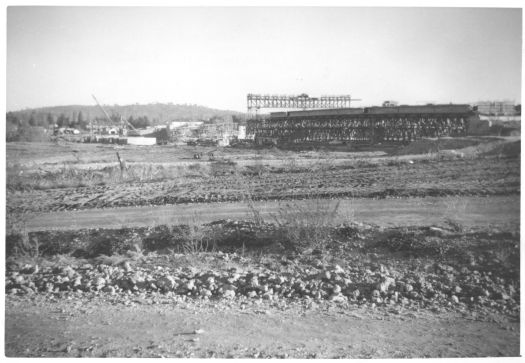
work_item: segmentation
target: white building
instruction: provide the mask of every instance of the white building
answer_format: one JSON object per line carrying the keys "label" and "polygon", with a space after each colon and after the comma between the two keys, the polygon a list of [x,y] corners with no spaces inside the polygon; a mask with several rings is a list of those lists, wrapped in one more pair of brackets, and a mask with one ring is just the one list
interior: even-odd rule
{"label": "white building", "polygon": [[237,136],[239,140],[242,139],[246,139],[246,126],[242,125],[239,125],[238,128],[238,134]]}
{"label": "white building", "polygon": [[186,128],[191,129],[198,129],[204,123],[200,121],[191,122],[181,121],[174,121],[169,124],[170,129]]}

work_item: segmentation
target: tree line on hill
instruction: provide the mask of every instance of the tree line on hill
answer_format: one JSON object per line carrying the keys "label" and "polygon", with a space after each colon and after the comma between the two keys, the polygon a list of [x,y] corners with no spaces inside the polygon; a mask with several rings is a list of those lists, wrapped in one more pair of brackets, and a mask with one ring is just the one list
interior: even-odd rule
{"label": "tree line on hill", "polygon": [[[227,120],[241,123],[245,118],[244,114],[238,112],[213,109],[196,105],[180,105],[155,103],[144,105],[104,106],[110,117],[109,122],[98,106],[81,106],[77,105],[67,106],[59,106],[6,112],[6,133],[7,141],[33,141],[28,139],[35,138],[35,133],[45,134],[45,130],[50,130],[56,125],[60,127],[88,130],[91,123],[106,125],[117,125],[121,123],[121,117],[125,119],[136,128],[142,128],[155,125],[164,124],[171,121],[198,121],[213,122]],[[42,141],[40,136],[37,141]]]}

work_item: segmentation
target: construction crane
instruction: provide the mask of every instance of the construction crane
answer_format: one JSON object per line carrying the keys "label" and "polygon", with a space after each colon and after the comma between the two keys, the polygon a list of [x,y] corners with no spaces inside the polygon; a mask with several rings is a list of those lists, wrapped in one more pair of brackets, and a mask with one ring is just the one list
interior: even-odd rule
{"label": "construction crane", "polygon": [[[92,93],[92,96],[95,101],[106,117],[106,118],[110,124],[113,122],[108,114],[98,101],[96,97]],[[128,125],[132,130],[136,131],[136,128],[129,122],[124,118],[121,115],[120,118],[120,122],[127,128]]]}
{"label": "construction crane", "polygon": [[92,93],[92,96],[95,101],[106,117],[107,121],[111,123],[113,122],[110,117],[109,115],[101,105],[98,101],[96,97]]}

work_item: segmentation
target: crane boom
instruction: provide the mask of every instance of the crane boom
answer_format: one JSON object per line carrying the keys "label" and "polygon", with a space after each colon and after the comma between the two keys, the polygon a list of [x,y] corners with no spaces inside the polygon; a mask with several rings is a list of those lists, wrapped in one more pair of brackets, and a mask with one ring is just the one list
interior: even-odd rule
{"label": "crane boom", "polygon": [[108,121],[108,122],[112,123],[112,121],[109,115],[108,114],[98,101],[95,96],[95,95],[92,94],[92,96],[96,102],[99,107],[102,111],[106,117]]}
{"label": "crane boom", "polygon": [[126,118],[121,117],[121,119],[126,125],[130,126],[132,130],[137,130],[130,122],[125,119]]}
{"label": "crane boom", "polygon": [[[98,101],[96,97],[92,93],[92,96],[95,101],[99,107],[103,112],[106,117],[106,118],[110,123],[114,123],[113,122],[108,114]],[[127,126],[131,127],[131,129],[136,130],[136,128],[124,118],[121,116],[120,115],[121,121],[121,122],[125,124]]]}

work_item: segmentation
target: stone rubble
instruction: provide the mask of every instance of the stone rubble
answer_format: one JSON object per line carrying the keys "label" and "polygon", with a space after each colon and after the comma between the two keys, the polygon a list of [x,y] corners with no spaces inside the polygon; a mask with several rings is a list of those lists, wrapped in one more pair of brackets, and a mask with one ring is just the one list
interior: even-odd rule
{"label": "stone rubble", "polygon": [[[340,303],[370,304],[374,306],[415,305],[422,307],[443,306],[447,307],[460,306],[465,308],[488,307],[511,314],[519,313],[520,288],[500,277],[495,277],[489,272],[471,271],[465,268],[458,270],[451,266],[435,263],[427,274],[408,270],[400,271],[380,265],[360,264],[342,267],[336,264],[329,266],[314,260],[311,265],[280,273],[267,268],[260,268],[243,271],[235,267],[224,270],[213,270],[199,271],[195,269],[157,266],[153,264],[134,266],[127,261],[119,266],[85,264],[80,266],[46,267],[26,265],[21,267],[11,264],[6,273],[6,293],[19,295],[69,293],[81,294],[92,293],[125,296],[132,294],[157,293],[169,296],[180,296],[193,299],[239,299],[276,301],[281,300],[304,300],[319,301],[323,300]],[[237,254],[218,253],[214,255],[217,259],[228,260]]]}

